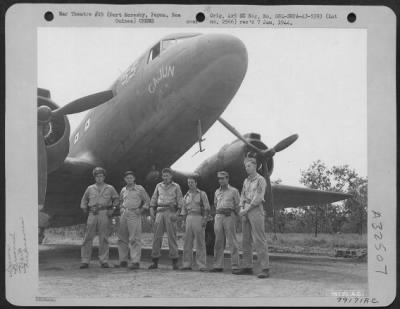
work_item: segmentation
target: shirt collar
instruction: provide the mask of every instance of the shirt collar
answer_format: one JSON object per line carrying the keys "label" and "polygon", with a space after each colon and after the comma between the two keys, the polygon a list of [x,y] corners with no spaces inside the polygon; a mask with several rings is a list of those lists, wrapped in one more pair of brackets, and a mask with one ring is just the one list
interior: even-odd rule
{"label": "shirt collar", "polygon": [[253,176],[249,176],[246,178],[250,181],[253,181],[259,178],[259,177],[263,177],[257,173],[252,177]]}
{"label": "shirt collar", "polygon": [[169,187],[174,185],[174,184],[173,180],[171,183],[167,184],[166,184],[163,182],[159,183],[164,187]]}
{"label": "shirt collar", "polygon": [[[230,190],[231,188],[232,187],[228,184],[226,188],[226,190]],[[221,186],[220,186],[218,190],[221,191],[223,190]]]}
{"label": "shirt collar", "polygon": [[128,190],[137,190],[137,185],[135,184],[134,183],[132,187],[125,186],[125,189]]}
{"label": "shirt collar", "polygon": [[[99,189],[96,183],[95,182],[92,186],[92,188],[96,189],[97,191]],[[105,183],[104,183],[102,188],[106,188],[108,185]]]}

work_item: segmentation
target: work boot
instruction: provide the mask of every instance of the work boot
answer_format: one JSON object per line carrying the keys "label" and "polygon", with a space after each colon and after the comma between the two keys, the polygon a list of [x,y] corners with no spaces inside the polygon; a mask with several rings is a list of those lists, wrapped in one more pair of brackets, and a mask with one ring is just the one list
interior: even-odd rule
{"label": "work boot", "polygon": [[132,263],[129,267],[130,270],[135,270],[139,269],[139,263]]}
{"label": "work boot", "polygon": [[123,261],[118,264],[114,265],[115,268],[124,268],[128,267],[128,263],[125,261]]}
{"label": "work boot", "polygon": [[157,269],[158,267],[158,258],[153,258],[152,261],[153,263],[147,268],[150,269]]}
{"label": "work boot", "polygon": [[221,268],[213,268],[208,272],[223,272],[223,269]]}
{"label": "work boot", "polygon": [[178,258],[173,258],[172,261],[172,266],[173,270],[177,270],[179,269],[178,264]]}
{"label": "work boot", "polygon": [[81,263],[80,268],[81,269],[85,269],[89,268],[89,264],[87,263]]}
{"label": "work boot", "polygon": [[269,270],[270,269],[263,269],[261,273],[259,273],[257,277],[260,278],[268,278],[270,277]]}
{"label": "work boot", "polygon": [[242,269],[237,269],[232,271],[233,274],[238,275],[252,275],[253,273],[253,272],[252,268],[240,268]]}
{"label": "work boot", "polygon": [[109,264],[105,262],[106,263],[102,263],[101,266],[101,268],[110,268],[110,265]]}

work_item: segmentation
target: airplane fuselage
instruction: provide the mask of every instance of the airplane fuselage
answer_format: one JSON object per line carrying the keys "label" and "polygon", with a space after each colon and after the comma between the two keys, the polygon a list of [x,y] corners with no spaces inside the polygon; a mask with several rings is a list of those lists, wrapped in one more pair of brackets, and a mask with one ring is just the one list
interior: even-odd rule
{"label": "airplane fuselage", "polygon": [[108,172],[106,181],[113,184],[118,190],[123,184],[123,172],[128,169],[135,171],[137,182],[143,183],[151,171],[158,170],[171,165],[185,153],[198,139],[197,125],[200,119],[203,132],[207,131],[218,118],[230,102],[241,84],[247,69],[247,50],[241,41],[231,35],[201,34],[170,36],[163,39],[139,57],[111,86],[114,96],[110,101],[89,111],[78,127],[74,131],[70,138],[70,149],[66,160],[74,160],[88,163],[86,169],[79,169],[78,173],[71,171],[50,173],[45,208],[48,213],[57,213],[66,216],[75,212],[85,188],[94,181],[91,174],[92,166],[103,166]]}
{"label": "airplane fuselage", "polygon": [[243,44],[236,38],[224,35],[197,35],[186,38],[161,52],[159,56],[151,59],[152,48],[147,51],[110,87],[116,96],[111,101],[90,111],[72,135],[70,142],[70,157],[86,157],[110,170],[112,178],[121,176],[125,169],[134,169],[141,179],[154,167],[158,169],[171,165],[197,141],[197,122],[201,121],[204,132],[215,122],[234,96],[244,77],[247,67],[247,53]]}

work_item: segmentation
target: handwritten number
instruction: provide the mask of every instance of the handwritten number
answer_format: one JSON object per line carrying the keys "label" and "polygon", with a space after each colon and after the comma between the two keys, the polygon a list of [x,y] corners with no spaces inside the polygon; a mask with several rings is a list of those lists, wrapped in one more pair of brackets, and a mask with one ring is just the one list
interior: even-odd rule
{"label": "handwritten number", "polygon": [[386,253],[386,247],[381,243],[379,243],[379,247],[377,247],[377,244],[375,244],[375,248],[377,251],[381,249],[382,247]]}
{"label": "handwritten number", "polygon": [[385,269],[386,270],[382,271],[377,270],[376,272],[382,273],[386,275],[388,274],[387,270],[387,266],[385,263]]}
{"label": "handwritten number", "polygon": [[381,240],[383,238],[383,234],[381,232],[377,232],[380,234],[374,234],[375,241],[376,240]]}
{"label": "handwritten number", "polygon": [[379,225],[378,225],[374,223],[372,223],[372,227],[376,230],[377,229],[382,230],[383,229],[382,222],[379,222]]}

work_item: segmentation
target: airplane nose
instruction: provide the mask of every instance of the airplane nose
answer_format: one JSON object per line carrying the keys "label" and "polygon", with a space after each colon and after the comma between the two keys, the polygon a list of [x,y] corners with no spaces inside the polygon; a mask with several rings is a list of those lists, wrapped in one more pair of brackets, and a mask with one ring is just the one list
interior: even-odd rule
{"label": "airplane nose", "polygon": [[242,63],[247,67],[247,51],[245,46],[241,40],[234,36],[225,34],[205,34],[199,38],[198,44],[197,48],[200,53],[207,52],[210,61],[214,60],[212,58],[218,59],[227,55],[234,55],[239,58],[235,60]]}
{"label": "airplane nose", "polygon": [[192,72],[198,72],[191,78],[194,78],[192,85],[196,85],[198,89],[193,89],[193,94],[196,93],[197,99],[191,99],[192,106],[196,111],[207,110],[208,113],[219,114],[225,109],[239,88],[243,80],[247,70],[248,58],[246,47],[241,40],[231,35],[223,34],[204,34],[198,38],[197,44],[193,45],[190,59],[186,59],[190,64]]}
{"label": "airplane nose", "polygon": [[200,57],[204,57],[203,63],[210,68],[214,67],[213,71],[217,74],[220,69],[220,73],[225,72],[224,77],[232,77],[229,79],[237,79],[241,83],[247,70],[248,58],[246,47],[240,39],[231,35],[223,34],[206,34],[199,38],[197,46],[197,53]]}

